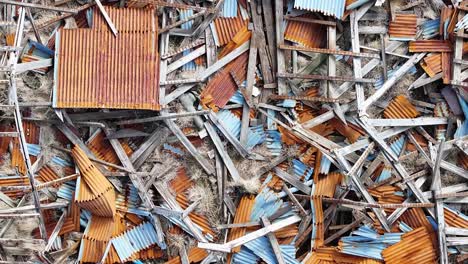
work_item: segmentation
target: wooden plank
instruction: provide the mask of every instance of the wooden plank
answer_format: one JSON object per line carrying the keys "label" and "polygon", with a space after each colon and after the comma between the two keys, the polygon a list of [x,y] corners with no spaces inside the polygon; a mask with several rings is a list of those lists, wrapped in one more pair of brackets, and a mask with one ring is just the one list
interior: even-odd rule
{"label": "wooden plank", "polygon": [[389,126],[390,127],[401,127],[408,126],[412,127],[421,126],[444,125],[448,123],[448,118],[442,117],[418,117],[420,118],[397,119],[367,119],[366,123],[372,126],[377,127]]}
{"label": "wooden plank", "polygon": [[[277,50],[276,54],[277,62],[277,69],[278,75],[286,73],[286,69],[285,58],[283,52],[279,47],[284,44],[283,20],[283,1],[275,1],[275,28],[276,46]],[[283,95],[287,94],[287,89],[286,84],[284,80],[278,77],[278,94]]]}
{"label": "wooden plank", "polygon": [[307,213],[303,207],[296,198],[286,185],[283,185],[283,186],[282,190],[286,193],[289,198],[298,209],[300,214],[303,216],[306,216],[307,214]]}
{"label": "wooden plank", "polygon": [[[278,241],[275,236],[274,233],[271,232],[267,234],[267,236],[269,240],[276,258],[278,264],[285,264],[285,261],[282,255],[280,247]],[[261,219],[261,221],[264,227],[267,227],[272,225],[266,216],[262,216]]]}
{"label": "wooden plank", "polygon": [[302,22],[316,24],[323,25],[331,27],[336,27],[336,22],[332,21],[323,20],[306,18],[301,17],[297,17],[290,15],[285,15],[284,18],[285,20]]}
{"label": "wooden plank", "polygon": [[157,127],[153,133],[131,154],[130,159],[136,169],[140,168],[143,164],[153,152],[156,149],[162,145],[166,140],[169,135],[169,130],[164,127]]}
{"label": "wooden plank", "polygon": [[273,170],[275,174],[283,180],[289,183],[295,187],[299,190],[307,194],[310,194],[312,190],[310,187],[301,182],[299,178],[295,177],[284,171],[276,167]]}
{"label": "wooden plank", "polygon": [[361,78],[357,78],[345,76],[330,76],[311,74],[306,75],[287,73],[278,73],[278,77],[281,79],[282,78],[290,78],[318,80],[336,81],[347,82],[352,82],[371,83],[375,83],[376,79]]}
{"label": "wooden plank", "polygon": [[0,3],[9,5],[13,5],[17,6],[35,8],[45,10],[60,12],[75,14],[79,13],[78,12],[77,10],[73,9],[56,7],[52,6],[37,4],[23,2],[19,2],[7,0],[0,0]]}
{"label": "wooden plank", "polygon": [[186,64],[203,55],[206,53],[206,49],[205,46],[202,46],[177,60],[168,65],[167,68],[166,74],[168,74],[176,70]]}
{"label": "wooden plank", "polygon": [[351,223],[342,228],[338,231],[329,237],[324,241],[325,246],[326,245],[332,242],[336,239],[340,237],[347,232],[352,229],[360,225],[360,224],[364,219],[365,218],[361,216]]}
{"label": "wooden plank", "polygon": [[293,50],[300,51],[317,53],[335,55],[340,55],[357,57],[372,58],[380,59],[380,57],[378,54],[368,53],[354,52],[335,49],[311,48],[299,46],[281,45],[280,48],[286,50]]}

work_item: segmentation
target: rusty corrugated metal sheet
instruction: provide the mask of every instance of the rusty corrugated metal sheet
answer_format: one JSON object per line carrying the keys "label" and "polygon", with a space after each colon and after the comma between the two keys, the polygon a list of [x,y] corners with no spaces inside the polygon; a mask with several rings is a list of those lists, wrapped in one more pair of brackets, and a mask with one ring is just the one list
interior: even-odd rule
{"label": "rusty corrugated metal sheet", "polygon": [[80,209],[77,204],[76,202],[72,202],[70,212],[65,221],[62,227],[59,232],[59,235],[67,234],[74,231],[80,232]]}
{"label": "rusty corrugated metal sheet", "polygon": [[[37,173],[39,178],[42,182],[47,182],[52,181],[59,178],[58,174],[57,173],[52,167],[48,165],[44,165]],[[52,186],[56,188],[56,187],[60,186],[60,184],[56,184]]]}
{"label": "rusty corrugated metal sheet", "polygon": [[[297,21],[288,21],[284,34],[284,39],[290,41],[304,45],[305,47],[314,48],[320,48],[324,47],[326,39],[326,27],[322,25],[303,22]],[[298,17],[309,18],[313,18],[309,13],[308,15],[303,15]]]}
{"label": "rusty corrugated metal sheet", "polygon": [[438,54],[433,54],[425,57],[420,63],[421,66],[427,74],[431,77],[433,77],[438,73],[442,72],[442,54],[440,53],[436,53]]}
{"label": "rusty corrugated metal sheet", "polygon": [[55,73],[54,101],[54,107],[63,108],[114,108],[159,110],[159,66],[157,42],[157,20],[153,9],[124,9],[105,7],[111,19],[119,30],[118,36],[114,36],[109,30],[107,25],[100,14],[94,16],[94,24],[92,29],[62,29],[57,36],[58,50]]}
{"label": "rusty corrugated metal sheet", "polygon": [[[194,247],[187,252],[188,260],[189,258],[189,263],[196,263],[201,261],[207,257],[208,256],[208,252],[206,250],[198,248],[199,247]],[[182,263],[179,256],[166,261],[165,264],[182,264]]]}
{"label": "rusty corrugated metal sheet", "polygon": [[405,118],[414,118],[419,116],[421,114],[416,110],[415,106],[410,103],[406,96],[402,95],[397,95],[392,101],[385,109],[383,115],[386,118],[398,119]]}
{"label": "rusty corrugated metal sheet", "polygon": [[462,217],[461,217],[454,212],[454,211],[449,210],[446,208],[444,208],[444,219],[446,224],[451,227],[464,228],[468,228],[468,221]]}
{"label": "rusty corrugated metal sheet", "polygon": [[224,17],[220,17],[216,18],[213,22],[214,27],[216,31],[215,33],[217,37],[217,41],[216,46],[223,46],[227,44],[232,40],[235,35],[245,27],[246,29],[249,20],[243,20],[241,15],[239,13],[238,16],[230,18]]}
{"label": "rusty corrugated metal sheet", "polygon": [[341,183],[343,176],[341,173],[336,172],[332,172],[327,175],[318,175],[318,181],[316,181],[315,190],[314,195],[329,197],[334,197],[334,195],[337,185]]}
{"label": "rusty corrugated metal sheet", "polygon": [[222,69],[210,80],[205,88],[201,94],[201,99],[204,103],[209,105],[212,104],[216,105],[218,107],[224,107],[229,100],[234,94],[238,89],[237,85],[232,75],[234,75],[237,80],[241,82],[246,81],[248,58],[248,54],[246,51],[237,58],[228,64]]}
{"label": "rusty corrugated metal sheet", "polygon": [[[18,168],[19,173],[22,175],[26,175],[27,170],[23,156],[20,149],[20,144],[18,138],[13,138],[13,146],[11,156],[11,168]],[[24,121],[23,124],[23,129],[27,143],[32,144],[39,144],[40,131],[40,127],[32,122]],[[33,163],[37,160],[35,156],[30,155],[31,163]]]}
{"label": "rusty corrugated metal sheet", "polygon": [[[239,223],[245,223],[250,221],[251,212],[255,202],[255,197],[252,195],[244,195],[239,202],[233,222],[234,224]],[[245,236],[246,228],[232,228],[229,233],[228,236],[228,241],[232,241],[233,240],[242,237],[244,234]],[[240,247],[236,247],[238,248],[234,248],[232,252],[236,253],[240,251]]]}
{"label": "rusty corrugated metal sheet", "polygon": [[414,40],[416,36],[417,30],[417,16],[414,14],[396,14],[395,19],[390,22],[388,32],[391,39],[398,40]]}
{"label": "rusty corrugated metal sheet", "polygon": [[320,196],[314,195],[312,197],[312,203],[314,208],[313,213],[314,214],[313,219],[313,223],[311,223],[315,226],[313,227],[314,231],[312,232],[316,236],[311,238],[313,241],[313,248],[315,249],[320,247],[324,245],[324,235],[325,237],[324,230],[324,223],[323,225],[324,218],[323,213],[322,199]]}
{"label": "rusty corrugated metal sheet", "polygon": [[424,212],[422,208],[408,208],[398,220],[402,221],[408,225],[412,228],[417,229],[415,228],[424,227],[428,229],[428,230],[432,230],[432,227]]}
{"label": "rusty corrugated metal sheet", "polygon": [[[387,185],[383,185],[375,188],[374,189],[370,189],[368,190],[371,195],[376,198],[377,202],[380,204],[393,204],[397,203],[398,204],[402,203],[405,199],[405,197],[398,195],[396,195],[396,192],[401,191],[400,189],[394,186]],[[395,209],[391,208],[384,208],[384,210],[387,214],[391,214]]]}
{"label": "rusty corrugated metal sheet", "polygon": [[344,13],[346,1],[344,0],[332,0],[320,1],[300,0],[294,0],[294,8],[301,10],[307,10],[315,12],[320,12],[327,16],[332,16],[341,19]]}
{"label": "rusty corrugated metal sheet", "polygon": [[420,227],[402,235],[401,241],[383,250],[382,253],[383,258],[386,263],[436,263],[437,257],[437,253],[432,243],[433,237],[425,227]]}
{"label": "rusty corrugated metal sheet", "polygon": [[441,56],[442,63],[441,61],[442,69],[442,79],[444,84],[449,84],[451,80],[452,66],[452,53],[446,52],[442,52],[442,58]]}
{"label": "rusty corrugated metal sheet", "polygon": [[[114,150],[110,143],[106,138],[105,132],[100,131],[94,134],[87,142],[87,146],[90,150],[96,157],[100,159],[117,165],[121,164],[120,160]],[[128,157],[134,152],[126,140],[119,140],[119,141]],[[111,170],[116,170],[113,168],[108,168]]]}
{"label": "rusty corrugated metal sheet", "polygon": [[[15,176],[4,176],[0,177],[0,186],[30,186],[28,177],[22,177],[24,176],[19,177]],[[11,190],[7,191],[3,191],[4,194],[13,199],[19,198],[23,196],[24,192],[20,190]]]}
{"label": "rusty corrugated metal sheet", "polygon": [[100,262],[113,233],[115,223],[114,218],[110,217],[101,217],[93,215],[89,223],[85,233],[82,238],[79,256],[80,263],[96,263]]}
{"label": "rusty corrugated metal sheet", "polygon": [[378,264],[383,262],[374,259],[366,258],[345,254],[341,252],[335,247],[320,247],[312,252],[309,258],[302,263],[307,264],[333,264],[337,263],[356,264]]}
{"label": "rusty corrugated metal sheet", "polygon": [[361,136],[365,135],[364,131],[357,126],[353,124],[349,123],[346,125],[338,119],[334,118],[328,121],[328,123],[340,134],[344,136],[348,139],[350,143],[353,143],[357,141]]}
{"label": "rusty corrugated metal sheet", "polygon": [[79,168],[81,175],[81,179],[80,184],[77,184],[77,190],[78,194],[76,201],[79,206],[98,216],[111,217],[115,215],[116,211],[115,199],[116,197],[113,187],[110,183],[95,166],[78,146],[75,146],[72,150],[72,155],[78,168]]}
{"label": "rusty corrugated metal sheet", "polygon": [[450,42],[449,41],[441,40],[418,40],[416,41],[411,41],[409,44],[409,52],[452,52],[452,46]]}

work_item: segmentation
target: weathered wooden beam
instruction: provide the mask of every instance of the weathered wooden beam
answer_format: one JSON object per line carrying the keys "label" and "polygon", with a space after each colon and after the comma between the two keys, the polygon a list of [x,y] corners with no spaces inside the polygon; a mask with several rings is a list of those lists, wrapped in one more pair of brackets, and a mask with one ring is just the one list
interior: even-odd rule
{"label": "weathered wooden beam", "polygon": [[284,171],[276,167],[275,167],[273,171],[278,177],[294,186],[295,187],[299,190],[307,194],[310,194],[312,190],[309,186],[305,185],[304,183],[299,180],[299,178],[295,177]]}
{"label": "weathered wooden beam", "polygon": [[[269,240],[276,258],[278,264],[285,264],[285,261],[281,252],[278,241],[275,236],[274,233],[271,232],[267,234],[267,236]],[[271,226],[271,224],[267,217],[266,216],[262,216],[261,219],[262,225],[265,227]]]}
{"label": "weathered wooden beam", "polygon": [[286,50],[291,50],[309,52],[325,54],[336,55],[340,55],[357,57],[372,58],[380,59],[380,57],[378,54],[368,53],[363,53],[357,52],[359,53],[348,51],[334,49],[312,48],[298,46],[282,45],[281,44],[280,48]]}
{"label": "weathered wooden beam", "polygon": [[375,127],[381,127],[385,126],[398,127],[411,126],[409,127],[421,126],[444,125],[448,123],[448,118],[440,117],[418,117],[420,118],[397,119],[367,119],[366,122],[368,124]]}
{"label": "weathered wooden beam", "polygon": [[336,27],[336,22],[332,21],[322,20],[318,19],[314,19],[299,17],[297,17],[289,15],[285,15],[284,18],[285,20],[302,22],[316,24],[323,25],[331,27]]}
{"label": "weathered wooden beam", "polygon": [[325,246],[326,245],[332,242],[336,239],[340,237],[347,232],[352,229],[360,225],[360,224],[365,218],[361,216],[351,223],[343,227],[338,231],[329,237],[324,241]]}
{"label": "weathered wooden beam", "polygon": [[358,78],[343,76],[333,76],[317,75],[309,74],[311,75],[306,75],[287,73],[278,73],[278,77],[281,78],[294,78],[301,79],[322,80],[333,81],[350,82],[371,83],[375,83],[376,79]]}
{"label": "weathered wooden beam", "polygon": [[0,0],[0,3],[4,4],[13,5],[17,6],[34,8],[52,11],[68,13],[75,14],[79,13],[78,12],[78,11],[74,9],[64,8],[57,7],[44,5],[38,4],[29,3],[23,2],[19,2],[7,0]]}

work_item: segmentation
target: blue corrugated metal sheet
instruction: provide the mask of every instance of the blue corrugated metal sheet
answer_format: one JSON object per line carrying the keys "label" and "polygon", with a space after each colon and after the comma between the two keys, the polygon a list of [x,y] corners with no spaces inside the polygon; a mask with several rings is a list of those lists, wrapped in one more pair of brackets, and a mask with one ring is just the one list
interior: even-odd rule
{"label": "blue corrugated metal sheet", "polygon": [[73,198],[73,194],[71,193],[75,192],[76,186],[76,185],[75,181],[70,181],[60,185],[60,186],[57,193],[57,197],[58,197],[71,201]]}
{"label": "blue corrugated metal sheet", "polygon": [[[297,102],[296,100],[286,99],[287,100],[283,100],[278,103],[277,102],[277,106],[288,108],[293,108],[295,107]],[[291,96],[293,95],[292,93]]]}
{"label": "blue corrugated metal sheet", "polygon": [[403,135],[398,138],[398,139],[391,143],[390,147],[393,152],[398,156],[400,155],[403,150],[403,149],[405,142],[405,136]]}
{"label": "blue corrugated metal sheet", "polygon": [[266,145],[268,149],[273,156],[277,156],[281,155],[282,149],[281,135],[278,130],[267,130],[266,133],[267,133],[266,140]]}
{"label": "blue corrugated metal sheet", "polygon": [[299,177],[300,177],[304,176],[304,180],[307,181],[309,180],[313,173],[313,168],[310,167],[306,165],[299,160],[295,159],[293,159],[292,164],[293,162],[293,166],[294,174]]}
{"label": "blue corrugated metal sheet", "polygon": [[[197,68],[197,66],[193,60],[183,65],[182,68],[183,71],[195,71]],[[185,56],[189,54],[189,53],[193,51],[190,49],[191,50],[187,50],[183,51],[183,56]]]}
{"label": "blue corrugated metal sheet", "polygon": [[333,16],[339,19],[341,19],[344,13],[346,0],[295,0],[294,4],[294,8],[299,9],[303,9],[315,12],[320,12],[328,16]]}
{"label": "blue corrugated metal sheet", "polygon": [[433,20],[429,20],[423,23],[422,28],[422,33],[423,39],[429,39],[434,38],[434,37],[439,35],[439,33],[440,19],[437,19]]}
{"label": "blue corrugated metal sheet", "polygon": [[129,259],[133,254],[150,247],[152,245],[156,244],[157,240],[157,235],[153,225],[148,222],[146,222],[124,233],[119,236],[112,239],[111,241],[121,261],[125,261]]}
{"label": "blue corrugated metal sheet", "polygon": [[402,232],[407,233],[405,232],[409,232],[413,230],[413,228],[412,228],[408,225],[402,221],[399,224],[399,228]]}
{"label": "blue corrugated metal sheet", "polygon": [[324,155],[323,154],[321,161],[319,171],[320,174],[328,174],[330,170],[331,166],[331,161]]}
{"label": "blue corrugated metal sheet", "polygon": [[[375,82],[374,87],[376,89],[380,89],[382,86],[384,82],[383,76]],[[388,78],[391,78],[395,72],[400,68],[398,66],[396,69],[387,71]],[[412,66],[408,72],[408,73],[412,75],[416,73],[417,71],[416,67],[414,65],[413,68]]]}
{"label": "blue corrugated metal sheet", "polygon": [[462,124],[456,131],[454,138],[460,138],[468,134],[468,103],[460,96],[458,96],[459,102],[465,117],[465,119]]}
{"label": "blue corrugated metal sheet", "polygon": [[457,31],[463,29],[467,29],[468,27],[468,15],[465,15],[461,20],[457,22],[455,29]]}
{"label": "blue corrugated metal sheet", "polygon": [[233,263],[238,264],[257,264],[259,259],[259,257],[254,254],[254,253],[244,246],[242,246],[240,252],[234,254],[233,259]]}
{"label": "blue corrugated metal sheet", "polygon": [[376,182],[381,182],[391,177],[391,173],[392,171],[391,167],[389,167],[385,166],[380,175],[377,177]]}
{"label": "blue corrugated metal sheet", "polygon": [[222,14],[221,16],[227,18],[237,17],[238,9],[238,5],[237,0],[225,0],[223,5]]}
{"label": "blue corrugated metal sheet", "polygon": [[249,127],[249,130],[247,138],[247,149],[250,150],[257,145],[258,145],[264,142],[266,138],[266,134],[263,128],[263,125],[258,125],[260,126]]}
{"label": "blue corrugated metal sheet", "polygon": [[56,165],[64,167],[72,167],[73,165],[72,163],[59,157],[56,156],[52,158],[52,162]]}
{"label": "blue corrugated metal sheet", "polygon": [[229,102],[235,103],[238,104],[242,104],[242,106],[245,102],[244,98],[242,94],[238,89],[234,94],[229,100]]}
{"label": "blue corrugated metal sheet", "polygon": [[358,0],[350,4],[346,7],[346,10],[352,10],[357,8],[373,0]]}
{"label": "blue corrugated metal sheet", "polygon": [[256,196],[254,204],[251,212],[250,221],[259,221],[262,216],[268,217],[275,213],[282,205],[283,201],[278,195],[278,194],[268,188],[265,188]]}
{"label": "blue corrugated metal sheet", "polygon": [[[183,20],[191,16],[193,16],[193,10],[191,9],[180,9],[178,10],[180,15],[180,20]],[[181,28],[187,30],[191,29],[193,25],[193,20],[186,22],[181,25]]]}
{"label": "blue corrugated metal sheet", "polygon": [[169,144],[166,143],[163,145],[163,149],[173,153],[174,154],[181,156],[183,156],[184,155],[184,151],[181,149],[173,146]]}
{"label": "blue corrugated metal sheet", "polygon": [[[244,245],[246,247],[256,255],[260,257],[262,260],[268,264],[276,264],[277,262],[276,257],[273,250],[270,242],[267,237],[263,236],[249,242]],[[280,245],[280,250],[284,260],[288,264],[299,264],[300,262],[295,259],[295,254],[296,248],[292,245]]]}
{"label": "blue corrugated metal sheet", "polygon": [[35,144],[33,144],[27,143],[27,147],[28,149],[29,155],[36,156],[38,156],[41,150],[41,147],[39,145]]}
{"label": "blue corrugated metal sheet", "polygon": [[379,235],[376,231],[371,228],[367,226],[362,226],[357,230],[352,232],[350,236],[341,238],[341,252],[352,255],[376,259],[383,260],[381,253],[384,249],[394,244],[400,242],[402,233],[384,233],[383,235]]}
{"label": "blue corrugated metal sheet", "polygon": [[240,121],[231,111],[227,110],[222,110],[217,113],[218,120],[219,119],[228,132],[233,136],[238,139],[240,138],[241,123]]}

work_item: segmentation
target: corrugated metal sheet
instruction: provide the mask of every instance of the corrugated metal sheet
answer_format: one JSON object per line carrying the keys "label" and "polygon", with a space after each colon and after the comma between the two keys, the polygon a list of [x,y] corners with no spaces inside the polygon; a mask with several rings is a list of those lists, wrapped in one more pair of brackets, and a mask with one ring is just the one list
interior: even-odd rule
{"label": "corrugated metal sheet", "polygon": [[312,224],[313,224],[311,236],[311,247],[314,249],[318,248],[324,245],[324,228],[323,224],[324,218],[323,213],[322,200],[321,196],[313,195],[311,200],[310,198],[312,214]]}
{"label": "corrugated metal sheet", "polygon": [[442,54],[440,53],[436,53],[438,54],[433,54],[425,57],[420,63],[421,66],[427,74],[431,77],[433,77],[438,73],[442,72]]}
{"label": "corrugated metal sheet", "polygon": [[447,225],[451,227],[464,228],[468,228],[468,217],[460,212],[452,209],[445,206],[444,209],[444,218]]}
{"label": "corrugated metal sheet", "polygon": [[233,39],[235,35],[244,30],[247,29],[248,20],[244,20],[239,14],[237,17],[230,18],[220,17],[216,18],[210,25],[211,30],[212,29],[215,40],[215,42],[218,47],[223,46],[229,43]]}
{"label": "corrugated metal sheet", "polygon": [[432,227],[424,212],[422,208],[410,208],[405,211],[405,212],[400,218],[401,222],[402,221],[414,229],[421,227],[424,227],[428,229],[428,230],[432,230]]}
{"label": "corrugated metal sheet", "polygon": [[237,84],[232,75],[234,75],[237,80],[242,83],[246,80],[247,74],[248,54],[249,53],[245,52],[228,64],[222,69],[209,81],[201,94],[201,100],[206,103],[213,104],[220,108],[224,107],[236,92],[238,88]]}
{"label": "corrugated metal sheet", "polygon": [[111,217],[101,217],[94,215],[89,222],[85,231],[80,245],[80,249],[78,259],[80,263],[87,262],[95,263],[99,262],[102,258],[108,243],[110,241],[114,228],[114,219]]}
{"label": "corrugated metal sheet", "polygon": [[434,20],[429,20],[423,23],[422,28],[422,33],[423,39],[430,39],[435,37],[439,35],[440,31],[439,32],[440,23],[440,19],[436,19]]}
{"label": "corrugated metal sheet", "polygon": [[113,187],[110,183],[95,166],[78,146],[75,146],[72,150],[72,155],[80,171],[81,175],[77,182],[77,190],[76,201],[78,205],[96,215],[106,217],[110,217],[114,216],[116,211],[115,202],[115,192]]}
{"label": "corrugated metal sheet", "polygon": [[227,18],[232,18],[237,16],[238,12],[238,5],[237,0],[225,0],[223,4],[223,6],[221,16]]}
{"label": "corrugated metal sheet", "polygon": [[421,227],[406,233],[401,236],[401,241],[383,250],[382,253],[383,258],[386,263],[436,263],[437,259],[437,254],[435,249],[433,246],[432,239],[431,235],[425,227]]}
{"label": "corrugated metal sheet", "polygon": [[257,264],[260,258],[247,248],[243,246],[239,252],[233,255],[232,259],[232,263],[235,264]]}
{"label": "corrugated metal sheet", "polygon": [[337,263],[358,264],[379,264],[383,262],[377,260],[350,255],[340,252],[334,247],[321,247],[312,252],[309,258],[304,261],[304,264],[330,264]]}
{"label": "corrugated metal sheet", "polygon": [[305,181],[308,181],[311,177],[313,173],[313,168],[308,166],[301,161],[296,159],[294,159],[292,160],[294,175]]}
{"label": "corrugated metal sheet", "polygon": [[416,110],[415,106],[410,103],[406,96],[402,95],[397,95],[392,101],[385,109],[383,115],[386,118],[396,119],[400,118],[415,118],[419,116],[421,114]]}
{"label": "corrugated metal sheet", "polygon": [[266,130],[266,144],[269,151],[271,155],[276,156],[277,156],[281,155],[282,149],[281,135],[278,130]]}
{"label": "corrugated metal sheet", "polygon": [[[254,196],[252,195],[244,195],[239,202],[233,222],[234,224],[239,223],[245,223],[250,221],[251,214],[255,201]],[[241,237],[246,233],[247,228],[240,227],[238,228],[232,228],[229,233],[228,236],[228,241],[231,241]],[[238,252],[242,249],[239,247],[232,249],[232,252]]]}
{"label": "corrugated metal sheet", "polygon": [[156,231],[151,223],[146,222],[132,229],[127,231],[111,240],[112,244],[114,247],[119,257],[122,262],[126,261],[134,254],[153,245],[157,243],[157,236]]}
{"label": "corrugated metal sheet", "polygon": [[[314,48],[323,48],[325,44],[326,38],[326,27],[322,25],[303,22],[297,21],[288,21],[284,34],[284,39],[290,41],[304,45],[305,47]],[[313,18],[309,13],[305,15],[299,16],[299,18]]]}
{"label": "corrugated metal sheet", "polygon": [[407,41],[414,40],[416,36],[417,30],[417,16],[414,14],[396,14],[395,18],[392,22],[391,20],[388,31],[391,40]]}
{"label": "corrugated metal sheet", "polygon": [[452,46],[450,42],[449,41],[441,40],[418,40],[416,41],[411,41],[409,44],[409,52],[452,52]]}
{"label": "corrugated metal sheet", "polygon": [[262,216],[268,217],[275,213],[282,205],[283,201],[276,192],[268,188],[264,188],[255,198],[255,202],[252,209],[250,216],[250,221],[259,221]]}
{"label": "corrugated metal sheet", "polygon": [[157,20],[153,9],[124,9],[105,7],[111,19],[119,30],[119,34],[115,36],[111,33],[99,12],[94,16],[93,29],[63,29],[57,34],[58,44],[56,57],[55,82],[53,102],[54,107],[63,108],[115,108],[159,110],[159,67],[157,41]]}
{"label": "corrugated metal sheet", "polygon": [[340,173],[336,172],[332,172],[327,175],[319,175],[318,180],[314,185],[314,192],[313,190],[314,195],[321,196],[330,197],[334,197],[335,192],[337,185],[339,185],[343,179],[343,175]]}
{"label": "corrugated metal sheet", "polygon": [[350,143],[352,143],[356,142],[359,138],[365,134],[360,128],[353,124],[349,123],[346,125],[342,122],[336,118],[331,119],[327,122],[339,133],[344,136],[348,139]]}
{"label": "corrugated metal sheet", "polygon": [[[252,252],[263,260],[266,264],[276,264],[277,262],[276,257],[271,246],[271,244],[267,237],[263,236],[248,242],[243,245],[248,248]],[[296,248],[292,245],[280,245],[280,250],[284,260],[288,264],[299,264],[300,262],[295,259],[295,254]]]}
{"label": "corrugated metal sheet", "polygon": [[[90,150],[97,158],[117,165],[121,165],[120,159],[118,157],[115,151],[111,145],[104,132],[100,130],[98,132],[93,134],[87,143],[87,146]],[[129,156],[134,152],[126,140],[119,140],[126,154]],[[108,169],[112,171],[116,169],[110,168]]]}
{"label": "corrugated metal sheet", "polygon": [[[187,255],[189,259],[189,263],[197,263],[201,261],[207,257],[208,256],[208,252],[206,250],[198,248],[199,247],[194,247],[188,251]],[[166,261],[165,264],[182,264],[182,263],[179,256]]]}
{"label": "corrugated metal sheet", "polygon": [[[58,174],[56,172],[52,167],[48,165],[44,165],[37,173],[39,178],[42,182],[48,182],[59,178]],[[61,184],[55,184],[53,187],[57,188]]]}
{"label": "corrugated metal sheet", "polygon": [[339,19],[341,19],[344,13],[345,5],[347,0],[331,0],[321,1],[315,0],[317,1],[303,0],[294,0],[294,8],[296,9],[313,11],[314,12],[320,12],[328,16],[333,16]]}

